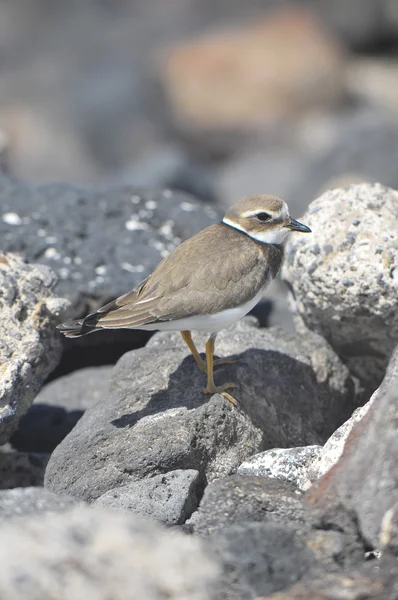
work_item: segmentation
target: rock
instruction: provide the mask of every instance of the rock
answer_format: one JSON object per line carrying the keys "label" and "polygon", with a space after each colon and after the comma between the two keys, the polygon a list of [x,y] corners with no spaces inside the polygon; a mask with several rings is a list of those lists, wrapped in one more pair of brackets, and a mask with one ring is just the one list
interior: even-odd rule
{"label": "rock", "polygon": [[195,534],[209,535],[232,524],[260,522],[305,522],[305,515],[300,492],[291,484],[264,477],[234,475],[230,477],[212,482],[206,489],[198,511],[194,513],[187,525],[193,525]]}
{"label": "rock", "polygon": [[377,57],[367,58],[359,57],[355,57],[348,63],[346,71],[346,85],[351,95],[358,98],[372,106],[377,106],[382,108],[387,111],[394,111],[396,115],[398,108],[398,61],[390,58],[389,59]]}
{"label": "rock", "polygon": [[343,452],[346,441],[353,428],[367,413],[378,391],[376,391],[369,402],[362,407],[356,409],[351,417],[342,425],[335,432],[327,441],[323,448],[319,448],[317,455],[313,457],[313,461],[308,464],[306,474],[308,481],[315,481],[330,470],[338,461]]}
{"label": "rock", "polygon": [[397,571],[396,560],[391,557],[385,557],[379,561],[370,561],[359,569],[331,574],[326,573],[316,578],[302,581],[281,592],[262,597],[256,600],[396,600],[396,589]]}
{"label": "rock", "polygon": [[159,475],[110,490],[101,496],[95,501],[96,505],[105,506],[154,518],[168,525],[179,525],[184,523],[198,506],[198,486],[199,472],[194,470],[175,470],[163,475]]}
{"label": "rock", "polygon": [[343,52],[338,42],[328,35],[320,23],[305,9],[291,8],[257,16],[254,23],[202,36],[197,39],[178,44],[163,54],[160,75],[178,124],[188,129],[201,128],[210,129],[253,129],[259,124],[293,115],[307,109],[334,105],[342,98],[343,86]]}
{"label": "rock", "polygon": [[[46,266],[26,263],[21,257],[13,254],[0,254],[0,329],[1,333],[0,348],[0,445],[5,443],[16,428],[19,420],[31,404],[46,378],[57,364],[61,356],[62,348],[61,341],[55,327],[68,305],[66,301],[57,297],[52,290],[56,283],[56,278],[53,272]],[[16,213],[4,210],[3,221],[8,221],[10,228],[21,218]]]}
{"label": "rock", "polygon": [[46,512],[61,512],[74,506],[83,504],[69,496],[55,494],[39,487],[24,487],[0,491],[0,524],[10,520],[10,518],[25,516]]}
{"label": "rock", "polygon": [[[116,487],[178,469],[193,469],[199,471],[202,484],[233,473],[243,461],[253,454],[268,447],[323,443],[355,407],[352,382],[342,364],[320,337],[310,333],[301,339],[282,331],[257,329],[250,320],[220,333],[216,350],[222,356],[238,355],[238,362],[217,376],[216,381],[231,379],[240,382],[235,395],[240,405],[238,410],[218,394],[208,398],[203,393],[205,380],[178,333],[156,334],[145,348],[125,354],[114,369],[109,394],[85,413],[74,429],[54,451],[46,472],[46,486],[52,490],[91,500]],[[202,348],[204,335],[196,338]]]}
{"label": "rock", "polygon": [[323,451],[319,445],[291,448],[275,448],[255,455],[250,458],[239,466],[238,473],[242,475],[257,476],[272,478],[291,483],[297,486],[300,490],[305,490],[310,484],[308,477],[308,470],[322,453]]}
{"label": "rock", "polygon": [[22,487],[39,486],[43,486],[44,476],[45,471],[49,458],[49,454],[45,454],[24,452],[20,452],[10,451],[4,447],[0,449],[0,489],[18,488]]}
{"label": "rock", "polygon": [[112,370],[111,366],[98,367],[82,369],[53,381],[44,386],[25,415],[21,418],[17,431],[12,435],[11,442],[13,447],[19,450],[31,452],[47,452],[51,453],[73,428],[87,409],[94,405],[102,396],[107,394],[107,390]]}
{"label": "rock", "polygon": [[313,231],[312,236],[291,239],[287,247],[282,276],[288,283],[292,292],[292,302],[300,322],[326,339],[365,388],[363,398],[367,399],[380,383],[398,336],[398,321],[396,317],[397,280],[394,271],[398,263],[398,251],[395,233],[398,225],[397,201],[398,193],[379,184],[363,184],[327,192],[311,204],[304,218]]}
{"label": "rock", "polygon": [[[327,118],[324,124],[317,119],[315,128],[313,118],[308,120],[303,132],[300,147],[315,146],[312,156],[306,158],[306,164],[303,164],[298,176],[293,176],[290,182],[290,188],[284,197],[290,206],[297,206],[301,210],[296,214],[302,214],[310,201],[332,187],[344,187],[350,183],[379,182],[394,189],[398,189],[398,177],[396,167],[398,159],[398,118],[386,109],[365,107]],[[323,129],[327,130],[323,134],[324,140],[320,145],[318,139]],[[342,185],[332,183],[337,181],[343,181]]]}
{"label": "rock", "polygon": [[[199,202],[190,196],[168,190],[156,192],[138,192],[129,184],[91,190],[70,184],[52,184],[33,186],[0,175],[0,249],[22,252],[29,258],[50,266],[59,277],[55,292],[71,300],[68,316],[78,318],[92,311],[141,282],[178,243],[217,220],[218,215],[214,209]],[[144,345],[150,336],[149,332],[124,330],[101,333],[76,340],[63,339],[64,351],[62,363],[55,373],[57,377],[83,367],[115,363],[125,351]],[[9,214],[14,215],[10,224]]]}
{"label": "rock", "polygon": [[126,292],[141,281],[155,268],[162,258],[181,241],[217,220],[218,216],[214,209],[202,205],[192,197],[170,191],[138,193],[128,185],[106,189],[91,190],[69,184],[51,184],[31,187],[27,184],[0,175],[0,249],[24,252],[28,259],[34,259],[51,267],[60,278],[56,286],[56,293],[71,300],[70,315],[76,317],[98,307],[116,296]]}
{"label": "rock", "polygon": [[0,547],[0,587],[5,598],[12,600],[68,600],[72,598],[76,600],[107,600],[111,598],[129,600],[133,597],[142,600],[161,600],[166,597],[172,600],[209,600],[211,588],[218,574],[217,566],[195,539],[177,532],[172,535],[158,524],[132,515],[118,514],[112,511],[89,507],[79,507],[56,514],[42,514],[39,519],[26,517],[1,526]]}
{"label": "rock", "polygon": [[389,549],[398,553],[398,434],[397,430],[398,426],[398,347],[391,358],[386,376],[375,399],[367,413],[353,428],[346,442],[342,456],[334,467],[311,488],[308,495],[308,503],[316,509],[322,526],[337,527],[341,530],[357,529],[369,545],[374,548]]}
{"label": "rock", "polygon": [[206,541],[218,560],[222,567],[222,574],[216,592],[216,600],[251,600],[282,589],[319,571],[335,570],[344,553],[342,534],[335,532],[312,532],[300,526],[293,527],[281,524],[256,522],[258,523],[238,523],[225,527],[206,537]]}

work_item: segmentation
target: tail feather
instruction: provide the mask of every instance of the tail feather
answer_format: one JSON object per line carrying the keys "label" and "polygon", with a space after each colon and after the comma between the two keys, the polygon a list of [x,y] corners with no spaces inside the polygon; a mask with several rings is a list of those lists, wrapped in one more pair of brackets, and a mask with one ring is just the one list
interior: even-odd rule
{"label": "tail feather", "polygon": [[99,330],[101,328],[96,328],[97,322],[101,315],[97,313],[92,313],[94,314],[89,315],[83,319],[75,320],[70,320],[63,323],[57,326],[57,329],[63,333],[65,337],[70,338],[74,338],[81,337],[88,334]]}

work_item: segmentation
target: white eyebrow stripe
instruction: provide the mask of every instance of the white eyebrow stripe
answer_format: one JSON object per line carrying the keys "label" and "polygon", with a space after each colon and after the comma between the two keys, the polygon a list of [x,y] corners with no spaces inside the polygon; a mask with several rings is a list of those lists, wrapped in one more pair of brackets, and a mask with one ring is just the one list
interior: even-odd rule
{"label": "white eyebrow stripe", "polygon": [[272,212],[259,209],[254,210],[256,211],[247,211],[243,213],[241,213],[241,216],[245,218],[255,216],[261,213],[266,212],[270,217],[274,217],[279,216],[279,212],[278,214],[272,213]]}

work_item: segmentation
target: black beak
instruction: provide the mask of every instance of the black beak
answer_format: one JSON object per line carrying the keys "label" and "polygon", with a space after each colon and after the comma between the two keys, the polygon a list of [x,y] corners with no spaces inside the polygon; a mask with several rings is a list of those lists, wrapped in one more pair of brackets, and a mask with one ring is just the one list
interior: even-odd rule
{"label": "black beak", "polygon": [[307,233],[311,232],[311,229],[307,226],[292,218],[290,218],[290,221],[285,227],[293,231]]}

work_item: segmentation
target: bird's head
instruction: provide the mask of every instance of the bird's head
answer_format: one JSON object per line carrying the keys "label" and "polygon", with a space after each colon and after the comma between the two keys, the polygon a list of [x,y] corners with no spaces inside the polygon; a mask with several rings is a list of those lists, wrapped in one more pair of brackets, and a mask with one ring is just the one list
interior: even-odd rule
{"label": "bird's head", "polygon": [[287,204],[282,200],[274,196],[268,195],[259,195],[245,198],[244,198],[228,209],[223,219],[223,223],[245,233],[259,242],[273,244],[282,244],[289,232],[294,231],[307,233],[312,231],[310,228],[290,217]]}

